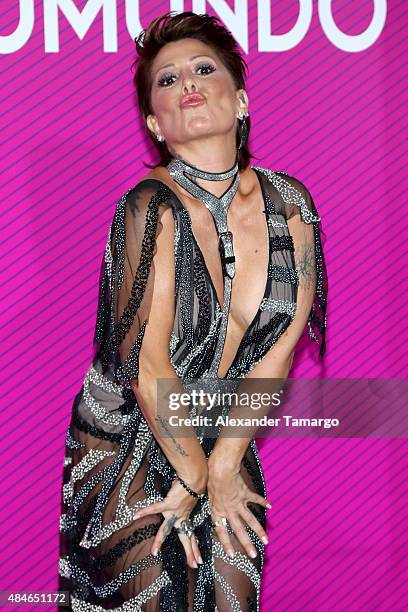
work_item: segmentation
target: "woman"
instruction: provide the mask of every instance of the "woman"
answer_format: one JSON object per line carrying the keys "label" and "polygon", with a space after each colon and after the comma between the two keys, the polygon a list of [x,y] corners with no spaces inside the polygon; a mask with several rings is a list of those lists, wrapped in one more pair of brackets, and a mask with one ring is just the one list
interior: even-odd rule
{"label": "woman", "polygon": [[249,128],[249,102],[244,86],[245,64],[230,33],[214,18],[189,12],[160,16],[136,41],[139,62],[135,80],[141,113],[161,161],[118,201],[110,229],[101,270],[94,358],[75,401],[67,434],[61,524],[60,590],[70,590],[72,610],[248,611],[258,609],[265,538],[266,489],[255,443],[249,433],[233,438],[225,425],[222,437],[200,435],[187,424],[181,435],[173,435],[164,416],[156,408],[162,398],[157,379],[167,379],[180,394],[198,379],[211,382],[263,378],[287,378],[296,344],[307,322],[310,335],[324,354],[327,286],[320,220],[308,189],[298,180],[285,174],[250,166],[247,139]]}

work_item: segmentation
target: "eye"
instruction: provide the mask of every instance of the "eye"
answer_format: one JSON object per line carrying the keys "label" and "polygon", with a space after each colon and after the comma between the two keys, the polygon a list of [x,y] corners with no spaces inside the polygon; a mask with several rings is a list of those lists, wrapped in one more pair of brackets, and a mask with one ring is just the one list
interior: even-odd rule
{"label": "eye", "polygon": [[197,66],[197,70],[202,70],[209,71],[205,73],[207,74],[210,74],[216,70],[214,66],[212,64],[206,63],[202,63]]}
{"label": "eye", "polygon": [[168,82],[172,77],[176,77],[177,76],[173,73],[164,73],[158,81],[158,86],[161,87],[167,87],[173,83],[170,82],[169,84]]}
{"label": "eye", "polygon": [[[169,72],[163,74],[158,81],[158,87],[168,87],[174,83],[174,79],[178,78],[176,74]],[[212,64],[208,63],[201,63],[196,66],[196,71],[203,71],[202,75],[205,76],[215,71],[216,69]]]}

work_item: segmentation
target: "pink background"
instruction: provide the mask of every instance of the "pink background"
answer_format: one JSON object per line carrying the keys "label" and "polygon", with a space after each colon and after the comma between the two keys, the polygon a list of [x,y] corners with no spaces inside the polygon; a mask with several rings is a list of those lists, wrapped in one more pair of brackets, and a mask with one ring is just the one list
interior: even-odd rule
{"label": "pink background", "polygon": [[[1,370],[3,377],[1,416],[1,467],[0,590],[45,592],[57,589],[59,508],[65,436],[73,400],[89,364],[96,312],[99,266],[116,200],[146,172],[141,160],[152,161],[134,105],[131,65],[135,47],[126,28],[123,1],[118,2],[118,53],[103,53],[100,15],[81,42],[60,13],[60,53],[45,53],[42,2],[35,1],[35,29],[22,49],[1,58],[1,265],[2,271]],[[408,8],[403,0],[388,3],[386,24],[379,38],[365,51],[354,53],[338,50],[325,36],[313,1],[313,19],[306,37],[289,52],[258,52],[256,2],[249,2],[249,78],[247,83],[252,121],[252,164],[287,172],[303,181],[312,193],[327,235],[325,252],[329,276],[328,351],[323,369],[298,351],[291,376],[358,377],[406,377],[406,334],[400,323],[407,315],[402,262],[407,243],[402,234],[406,226],[404,147],[401,121],[408,103],[402,68]],[[408,489],[403,477],[407,454],[406,440],[348,439],[277,439],[262,442],[262,458],[272,504],[261,610],[402,610],[408,607],[406,511]],[[371,22],[373,1],[338,0],[332,10],[338,27],[348,34],[360,34]],[[298,1],[272,1],[273,34],[286,33],[297,20]],[[1,36],[14,32],[19,17],[17,0],[1,0]],[[141,2],[140,17],[144,27],[157,15],[170,9],[168,2]]]}

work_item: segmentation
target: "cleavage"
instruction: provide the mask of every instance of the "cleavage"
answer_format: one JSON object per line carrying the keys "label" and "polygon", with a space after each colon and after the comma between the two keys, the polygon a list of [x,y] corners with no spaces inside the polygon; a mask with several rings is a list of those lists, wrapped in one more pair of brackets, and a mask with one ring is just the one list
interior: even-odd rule
{"label": "cleavage", "polygon": [[[228,226],[233,235],[234,254],[236,258],[235,275],[232,281],[231,299],[225,340],[219,368],[223,378],[234,360],[241,341],[258,315],[260,304],[266,293],[269,258],[269,235],[264,212],[264,201],[258,201],[257,211],[253,206],[249,214],[235,214],[234,206],[241,204],[233,198],[228,215]],[[220,307],[223,305],[224,283],[220,255],[218,249],[218,236],[211,213],[200,203],[194,207],[194,202],[185,205],[189,215],[194,240],[203,258],[205,274]],[[231,364],[225,369],[225,362]]]}

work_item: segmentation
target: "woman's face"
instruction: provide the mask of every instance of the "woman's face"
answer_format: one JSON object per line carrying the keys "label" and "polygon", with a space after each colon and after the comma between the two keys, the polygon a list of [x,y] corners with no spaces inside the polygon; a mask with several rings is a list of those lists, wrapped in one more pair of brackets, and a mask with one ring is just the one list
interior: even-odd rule
{"label": "woman's face", "polygon": [[[194,38],[187,38],[175,42],[167,43],[160,51],[152,64],[152,86],[151,97],[154,114],[147,116],[147,127],[156,135],[161,134],[165,139],[169,151],[181,144],[205,137],[230,133],[235,137],[238,110],[248,110],[248,100],[244,89],[237,90],[231,75],[210,46]],[[188,101],[182,98],[187,94],[201,94],[202,98]]]}

